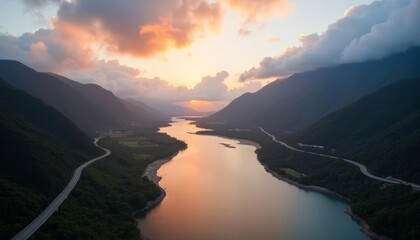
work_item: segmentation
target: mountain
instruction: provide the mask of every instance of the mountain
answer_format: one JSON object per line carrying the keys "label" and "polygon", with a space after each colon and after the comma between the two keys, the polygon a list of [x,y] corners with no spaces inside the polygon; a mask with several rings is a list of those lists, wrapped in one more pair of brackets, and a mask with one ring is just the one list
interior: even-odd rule
{"label": "mountain", "polygon": [[336,154],[348,157],[366,164],[370,170],[377,172],[385,176],[389,175],[406,180],[420,183],[420,90],[420,77],[396,82],[380,89],[348,106],[328,115],[306,129],[296,134],[293,138],[293,142],[319,145],[323,145],[329,150],[333,149]]}
{"label": "mountain", "polygon": [[75,90],[102,112],[109,116],[114,116],[118,122],[125,122],[129,119],[139,119],[148,124],[154,124],[152,123],[167,121],[165,120],[169,117],[164,114],[149,106],[143,102],[139,101],[134,104],[126,100],[117,97],[110,91],[104,89],[98,85],[94,84],[83,84],[60,75],[49,73],[51,75],[64,82]]}
{"label": "mountain", "polygon": [[[179,116],[198,116],[205,115],[205,113],[197,111],[193,109],[186,107],[177,105],[172,103],[161,101],[146,101],[147,104],[152,107],[167,115],[172,117]],[[142,103],[141,101],[140,103],[136,100],[131,100],[131,99],[127,101],[129,101],[137,105]]]}
{"label": "mountain", "polygon": [[8,83],[17,88],[25,91],[33,96],[38,98],[61,112],[68,118],[77,124],[81,128],[89,131],[101,129],[119,128],[130,122],[136,122],[143,125],[157,125],[167,120],[157,114],[153,113],[148,109],[136,107],[118,98],[110,92],[94,84],[81,84],[66,78],[56,75],[38,72],[18,62],[9,60],[0,60],[0,76],[4,78]]}
{"label": "mountain", "polygon": [[216,113],[203,119],[202,121],[218,121],[239,124],[263,126],[268,129],[280,132],[293,131],[303,129],[321,118],[325,115],[349,104],[363,96],[372,92],[379,88],[395,81],[420,75],[420,69],[417,65],[420,61],[420,48],[412,48],[407,51],[379,60],[359,63],[345,64],[303,73],[294,74],[286,79],[274,81],[255,93],[247,93],[231,102],[228,106]]}
{"label": "mountain", "polygon": [[94,146],[91,139],[86,135],[74,124],[53,108],[44,104],[41,100],[35,98],[22,91],[12,87],[0,78],[0,193],[0,216],[0,239],[8,239],[25,225],[29,223],[66,185],[76,167],[92,157],[98,155],[103,152]]}

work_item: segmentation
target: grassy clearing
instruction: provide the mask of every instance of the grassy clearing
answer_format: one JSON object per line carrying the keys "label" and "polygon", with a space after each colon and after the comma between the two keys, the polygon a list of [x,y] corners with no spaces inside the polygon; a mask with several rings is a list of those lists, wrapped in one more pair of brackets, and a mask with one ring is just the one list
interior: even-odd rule
{"label": "grassy clearing", "polygon": [[159,147],[159,144],[150,143],[144,144],[140,143],[137,141],[125,140],[118,141],[118,143],[123,146],[125,146],[131,148],[148,148]]}
{"label": "grassy clearing", "polygon": [[159,147],[159,144],[146,144],[142,145],[139,145],[139,148],[152,148]]}
{"label": "grassy clearing", "polygon": [[143,149],[157,148],[160,146],[159,141],[164,140],[158,136],[154,136],[151,140],[150,137],[132,133],[131,136],[127,137],[128,136],[116,138],[113,139],[117,140],[120,145],[123,146],[134,149]]}
{"label": "grassy clearing", "polygon": [[118,141],[118,142],[120,145],[132,148],[136,148],[140,147],[140,146],[139,142],[135,141],[130,141],[124,140],[122,141]]}
{"label": "grassy clearing", "polygon": [[151,154],[143,154],[135,153],[137,154],[133,154],[133,158],[137,160],[147,160],[153,157],[153,155]]}
{"label": "grassy clearing", "polygon": [[134,134],[134,131],[114,131],[110,132],[106,132],[105,135],[110,137],[113,138],[117,138],[126,137],[130,136]]}
{"label": "grassy clearing", "polygon": [[305,174],[299,172],[293,169],[287,168],[279,168],[280,172],[285,173],[283,174],[287,176],[286,177],[294,178],[295,179],[299,179],[299,180],[303,178],[304,176],[305,178]]}

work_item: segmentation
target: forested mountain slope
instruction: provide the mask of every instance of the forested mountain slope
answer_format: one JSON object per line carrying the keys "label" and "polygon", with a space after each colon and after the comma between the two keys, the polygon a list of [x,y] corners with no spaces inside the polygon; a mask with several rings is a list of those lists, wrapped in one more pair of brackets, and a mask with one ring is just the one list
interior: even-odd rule
{"label": "forested mountain slope", "polygon": [[67,183],[76,167],[92,157],[99,155],[102,151],[94,146],[91,139],[87,136],[70,121],[52,107],[46,105],[40,100],[12,87],[0,79],[0,193],[0,239],[8,239],[37,216],[64,187]]}
{"label": "forested mountain slope", "polygon": [[380,60],[358,63],[346,64],[293,75],[286,79],[274,81],[255,93],[247,93],[236,99],[226,107],[218,112],[202,120],[203,121],[223,122],[248,125],[257,125],[273,131],[294,131],[302,129],[317,121],[327,114],[345,106],[387,84],[403,79],[419,76],[420,48],[412,48],[407,51]]}
{"label": "forested mountain slope", "polygon": [[367,165],[372,171],[401,178],[409,181],[420,182],[420,78],[418,77],[397,82],[382,88],[346,107],[328,115],[319,121],[294,136],[292,141],[325,146],[328,151],[332,150],[339,155],[348,156]]}
{"label": "forested mountain slope", "polygon": [[25,91],[31,95],[40,99],[64,114],[68,118],[78,125],[82,129],[90,131],[100,129],[106,129],[119,128],[130,122],[135,122],[140,125],[154,125],[158,125],[167,120],[166,118],[156,113],[151,113],[151,110],[133,106],[118,98],[112,93],[97,85],[91,84],[81,84],[57,75],[38,72],[16,61],[8,60],[0,60],[0,76],[11,85],[17,88]]}

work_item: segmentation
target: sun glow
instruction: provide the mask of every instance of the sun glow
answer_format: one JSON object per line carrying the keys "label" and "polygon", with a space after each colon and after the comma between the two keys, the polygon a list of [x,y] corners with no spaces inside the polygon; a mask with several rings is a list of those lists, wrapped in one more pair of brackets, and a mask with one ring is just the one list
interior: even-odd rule
{"label": "sun glow", "polygon": [[213,112],[219,110],[224,107],[230,102],[226,100],[220,101],[215,101],[199,100],[195,99],[193,100],[192,100],[184,102],[179,102],[178,105],[184,106],[200,112]]}

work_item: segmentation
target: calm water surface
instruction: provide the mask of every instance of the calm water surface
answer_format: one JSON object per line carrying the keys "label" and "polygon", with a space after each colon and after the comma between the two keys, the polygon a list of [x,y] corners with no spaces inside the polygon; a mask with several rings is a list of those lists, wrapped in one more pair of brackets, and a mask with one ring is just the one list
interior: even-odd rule
{"label": "calm water surface", "polygon": [[[189,146],[186,150],[180,153],[171,161],[160,168],[157,174],[163,177],[159,185],[165,189],[167,194],[162,203],[140,220],[139,225],[143,235],[152,240],[181,239],[201,240],[210,239],[218,240],[227,239],[257,239],[312,240],[316,239],[325,240],[349,240],[368,239],[359,230],[359,226],[344,212],[347,207],[345,203],[336,198],[315,192],[303,190],[275,178],[264,170],[263,166],[258,162],[254,146],[239,144],[239,141],[212,136],[195,135],[189,133],[203,130],[193,125],[189,121],[177,119],[170,127],[162,128],[161,131],[186,142]],[[219,143],[230,144],[237,148],[229,148]]]}

